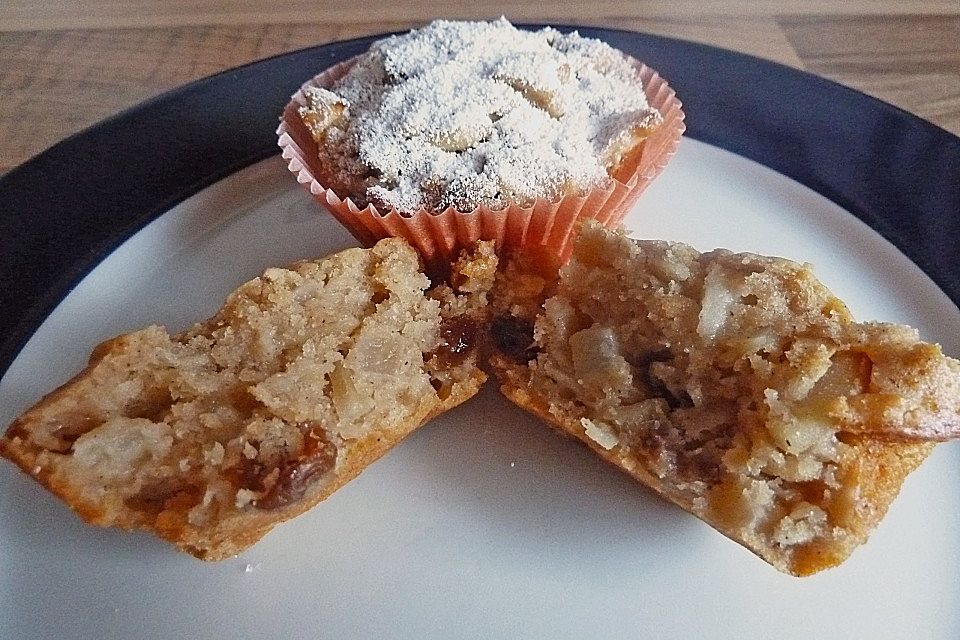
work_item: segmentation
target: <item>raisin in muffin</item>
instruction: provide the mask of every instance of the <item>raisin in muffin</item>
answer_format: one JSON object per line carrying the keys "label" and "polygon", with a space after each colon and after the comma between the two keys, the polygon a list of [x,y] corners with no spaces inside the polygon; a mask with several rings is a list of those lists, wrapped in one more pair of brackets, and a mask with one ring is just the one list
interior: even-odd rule
{"label": "raisin in muffin", "polygon": [[237,289],[214,317],[174,337],[156,326],[108,340],[94,350],[87,368],[14,421],[0,442],[0,452],[61,498],[84,519],[97,525],[149,530],[199,558],[215,561],[240,552],[258,540],[277,524],[310,508],[364,469],[426,420],[472,397],[485,379],[473,350],[497,262],[490,245],[482,244],[455,264],[451,284],[430,288],[415,251],[400,239],[388,239],[368,250],[350,249],[316,262],[301,262],[287,269],[272,269]]}
{"label": "raisin in muffin", "polygon": [[492,358],[507,398],[585,443],[599,455],[748,548],[783,572],[806,575],[842,562],[883,517],[905,477],[923,461],[937,441],[960,436],[960,362],[944,356],[937,346],[921,342],[913,329],[893,324],[855,323],[844,305],[813,277],[809,267],[781,259],[718,250],[704,255],[683,244],[633,240],[593,225],[583,230],[570,261],[555,280],[513,265],[503,273],[491,328],[499,353]]}

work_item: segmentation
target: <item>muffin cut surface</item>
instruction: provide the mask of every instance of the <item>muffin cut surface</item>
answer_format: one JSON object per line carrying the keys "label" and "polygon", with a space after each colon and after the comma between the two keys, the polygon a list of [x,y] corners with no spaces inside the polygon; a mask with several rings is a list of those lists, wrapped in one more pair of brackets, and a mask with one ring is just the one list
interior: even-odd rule
{"label": "muffin cut surface", "polygon": [[960,365],[903,326],[853,322],[843,304],[813,278],[808,268],[785,260],[722,251],[701,254],[681,244],[639,242],[589,224],[562,274],[542,276],[515,261],[500,274],[492,304],[486,304],[498,263],[488,243],[455,263],[450,284],[430,288],[412,249],[400,239],[267,273],[237,289],[217,316],[173,338],[157,326],[116,338],[96,348],[88,368],[15,421],[0,442],[0,450],[92,523],[152,531],[198,557],[220,560],[253,544],[279,522],[301,513],[343,484],[424,421],[474,395],[484,380],[474,347],[486,329],[497,347],[492,359],[507,396],[784,571],[802,576],[841,563],[880,520],[905,479],[938,441],[960,435]]}
{"label": "muffin cut surface", "polygon": [[898,325],[853,322],[845,306],[813,277],[808,267],[780,259],[718,251],[702,254],[682,244],[635,241],[592,225],[580,235],[572,258],[556,282],[509,267],[501,282],[491,331],[501,353],[493,358],[508,398],[590,446],[597,454],[750,549],[782,571],[802,576],[841,563],[881,520],[907,474],[923,461],[935,442],[960,435],[960,363],[941,354],[939,347],[921,342],[914,330]]}
{"label": "muffin cut surface", "polygon": [[310,508],[358,473],[422,423],[474,395],[486,377],[477,367],[474,344],[497,263],[490,244],[481,244],[454,266],[451,286],[432,287],[420,268],[418,254],[400,239],[388,239],[367,250],[352,248],[324,259],[269,271],[234,291],[216,316],[173,338],[156,326],[108,340],[95,350],[86,369],[16,420],[0,440],[0,451],[69,504],[84,519],[97,525],[149,530],[197,557],[214,561],[238,553],[265,535],[273,526]]}

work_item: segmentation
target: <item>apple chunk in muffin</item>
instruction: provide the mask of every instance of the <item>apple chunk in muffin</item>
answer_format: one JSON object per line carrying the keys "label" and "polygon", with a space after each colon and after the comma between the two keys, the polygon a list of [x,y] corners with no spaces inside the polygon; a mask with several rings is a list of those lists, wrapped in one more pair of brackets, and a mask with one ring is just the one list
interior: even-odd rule
{"label": "apple chunk in muffin", "polygon": [[583,230],[570,261],[557,278],[541,277],[513,264],[502,273],[492,324],[492,339],[501,352],[493,359],[508,397],[589,446],[612,463],[745,546],[782,571],[802,576],[842,562],[882,518],[907,474],[925,458],[935,442],[960,435],[960,363],[943,355],[937,346],[921,342],[914,330],[900,325],[854,322],[845,305],[813,277],[809,267],[785,260],[719,250],[702,254],[683,244],[634,240],[591,224]]}
{"label": "apple chunk in muffin", "polygon": [[415,251],[402,239],[387,239],[370,249],[350,249],[317,261],[302,262],[285,269],[271,269],[234,291],[216,316],[174,337],[158,326],[109,339],[94,351],[87,368],[17,419],[0,440],[0,452],[64,500],[84,519],[97,525],[149,530],[197,557],[214,561],[237,553],[256,542],[274,526],[310,508],[352,478],[425,421],[475,395],[486,376],[477,366],[476,344],[497,262],[490,243],[481,243],[454,265],[451,283],[431,287]]}

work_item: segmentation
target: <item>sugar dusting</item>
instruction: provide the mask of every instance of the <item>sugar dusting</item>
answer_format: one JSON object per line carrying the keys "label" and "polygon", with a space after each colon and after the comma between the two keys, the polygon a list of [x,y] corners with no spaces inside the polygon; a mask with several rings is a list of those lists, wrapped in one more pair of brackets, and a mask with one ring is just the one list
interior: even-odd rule
{"label": "sugar dusting", "polygon": [[353,186],[353,199],[400,211],[457,209],[466,212],[482,204],[499,209],[512,202],[528,205],[537,198],[555,199],[605,183],[624,150],[632,146],[636,130],[657,122],[660,116],[648,105],[636,69],[623,55],[602,42],[548,28],[535,32],[517,30],[504,18],[490,22],[437,21],[417,31],[379,41],[331,90],[309,90],[303,115],[334,105],[343,108],[343,116],[324,129],[321,158],[331,171]]}

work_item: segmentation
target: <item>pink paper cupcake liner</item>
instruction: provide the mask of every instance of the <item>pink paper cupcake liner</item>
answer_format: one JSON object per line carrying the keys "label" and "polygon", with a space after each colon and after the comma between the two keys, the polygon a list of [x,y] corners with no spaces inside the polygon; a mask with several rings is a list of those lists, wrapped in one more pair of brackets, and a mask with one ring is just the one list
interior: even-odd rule
{"label": "pink paper cupcake liner", "polygon": [[363,244],[368,246],[385,237],[403,237],[419,251],[429,266],[440,269],[455,259],[461,249],[479,240],[494,240],[499,251],[525,250],[552,256],[562,261],[568,257],[578,223],[593,217],[607,227],[617,227],[643,192],[662,171],[676,152],[685,127],[681,103],[663,78],[644,64],[634,61],[644,85],[649,104],[660,112],[663,122],[642,144],[642,151],[633,157],[633,167],[622,167],[608,185],[592,189],[583,195],[569,195],[557,201],[539,201],[528,207],[513,205],[497,210],[482,206],[470,212],[460,212],[451,208],[438,213],[425,210],[402,214],[393,209],[382,211],[370,204],[362,210],[348,197],[342,197],[321,183],[317,145],[298,114],[298,108],[306,104],[304,92],[310,86],[328,88],[346,73],[355,62],[355,57],[331,67],[304,84],[285,107],[277,133],[279,146],[290,170],[320,205],[331,213]]}

